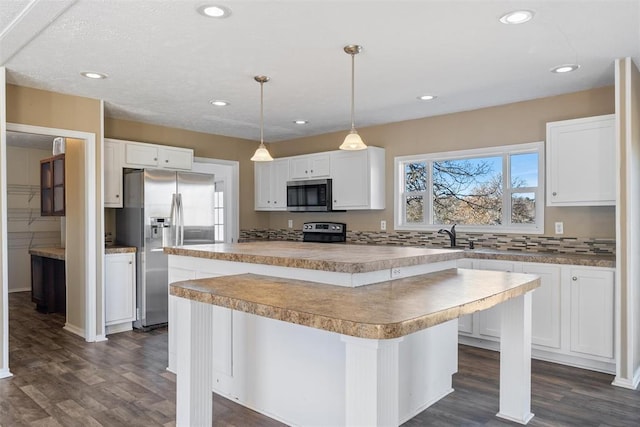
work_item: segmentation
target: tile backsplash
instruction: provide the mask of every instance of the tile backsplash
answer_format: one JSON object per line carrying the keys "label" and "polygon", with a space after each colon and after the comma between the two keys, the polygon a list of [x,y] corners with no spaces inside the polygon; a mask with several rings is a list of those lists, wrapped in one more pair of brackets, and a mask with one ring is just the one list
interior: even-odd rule
{"label": "tile backsplash", "polygon": [[[577,254],[606,255],[615,255],[615,239],[609,239],[574,237],[562,237],[535,235],[501,234],[484,233],[471,233],[457,232],[457,245],[461,247],[467,247],[472,240],[476,249],[510,250],[531,252]],[[387,232],[347,230],[347,242],[357,244],[397,245],[406,246],[447,247],[449,243],[448,236],[432,232],[401,231]],[[289,229],[250,229],[240,231],[240,240],[279,240],[302,241],[302,231]]]}

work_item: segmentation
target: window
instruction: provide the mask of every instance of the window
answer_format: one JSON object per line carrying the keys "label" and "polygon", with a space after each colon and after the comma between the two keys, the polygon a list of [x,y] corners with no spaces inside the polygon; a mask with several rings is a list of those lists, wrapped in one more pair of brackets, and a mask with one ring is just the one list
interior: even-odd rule
{"label": "window", "polygon": [[396,175],[395,190],[395,219],[396,229],[407,230],[431,230],[458,223],[458,229],[480,232],[523,232],[540,234],[544,232],[543,172],[544,146],[542,142],[453,152],[400,157],[395,158]]}
{"label": "window", "polygon": [[215,241],[223,243],[225,240],[225,225],[224,220],[225,216],[224,205],[224,181],[219,181],[215,183],[214,200],[214,223]]}

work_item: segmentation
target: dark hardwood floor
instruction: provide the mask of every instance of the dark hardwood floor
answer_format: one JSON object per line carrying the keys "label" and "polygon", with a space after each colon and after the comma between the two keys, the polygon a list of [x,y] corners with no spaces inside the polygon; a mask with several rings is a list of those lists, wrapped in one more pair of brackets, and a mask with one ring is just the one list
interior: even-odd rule
{"label": "dark hardwood floor", "polygon": [[[61,315],[36,313],[28,292],[10,294],[10,368],[14,376],[0,381],[0,426],[173,426],[175,416],[175,376],[166,371],[167,347],[166,328],[144,333],[128,332],[111,335],[108,341],[100,343],[87,343],[80,338],[63,330],[64,319]],[[640,426],[640,392],[610,386],[613,376],[539,361],[532,361],[532,410],[535,415],[529,426]],[[515,425],[495,417],[498,407],[498,353],[460,346],[459,371],[454,377],[454,392],[403,425],[408,427],[423,426],[490,426]],[[226,399],[213,396],[215,426],[282,426],[282,424],[249,410]]]}

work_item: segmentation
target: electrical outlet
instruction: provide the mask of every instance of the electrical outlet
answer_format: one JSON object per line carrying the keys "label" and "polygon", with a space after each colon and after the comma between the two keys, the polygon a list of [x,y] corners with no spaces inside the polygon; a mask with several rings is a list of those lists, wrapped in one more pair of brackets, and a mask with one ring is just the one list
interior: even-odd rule
{"label": "electrical outlet", "polygon": [[555,234],[563,234],[563,222],[555,222]]}
{"label": "electrical outlet", "polygon": [[396,278],[400,277],[402,273],[400,268],[392,268],[391,271],[391,278]]}
{"label": "electrical outlet", "polygon": [[385,231],[387,229],[387,225],[386,220],[381,220],[380,223],[380,229],[381,231]]}
{"label": "electrical outlet", "polygon": [[293,228],[293,221],[294,220],[290,219],[288,221],[288,228]]}

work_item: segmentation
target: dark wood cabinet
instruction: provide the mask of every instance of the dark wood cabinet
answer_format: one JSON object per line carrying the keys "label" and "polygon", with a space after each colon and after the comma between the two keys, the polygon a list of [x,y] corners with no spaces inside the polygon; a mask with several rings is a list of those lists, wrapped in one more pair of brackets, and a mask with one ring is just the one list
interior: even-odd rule
{"label": "dark wood cabinet", "polygon": [[46,313],[58,312],[66,315],[66,286],[65,261],[36,255],[31,255],[31,275],[32,301],[36,303],[36,309],[41,312]]}
{"label": "dark wood cabinet", "polygon": [[65,216],[65,154],[60,154],[40,161],[41,193],[41,216]]}

